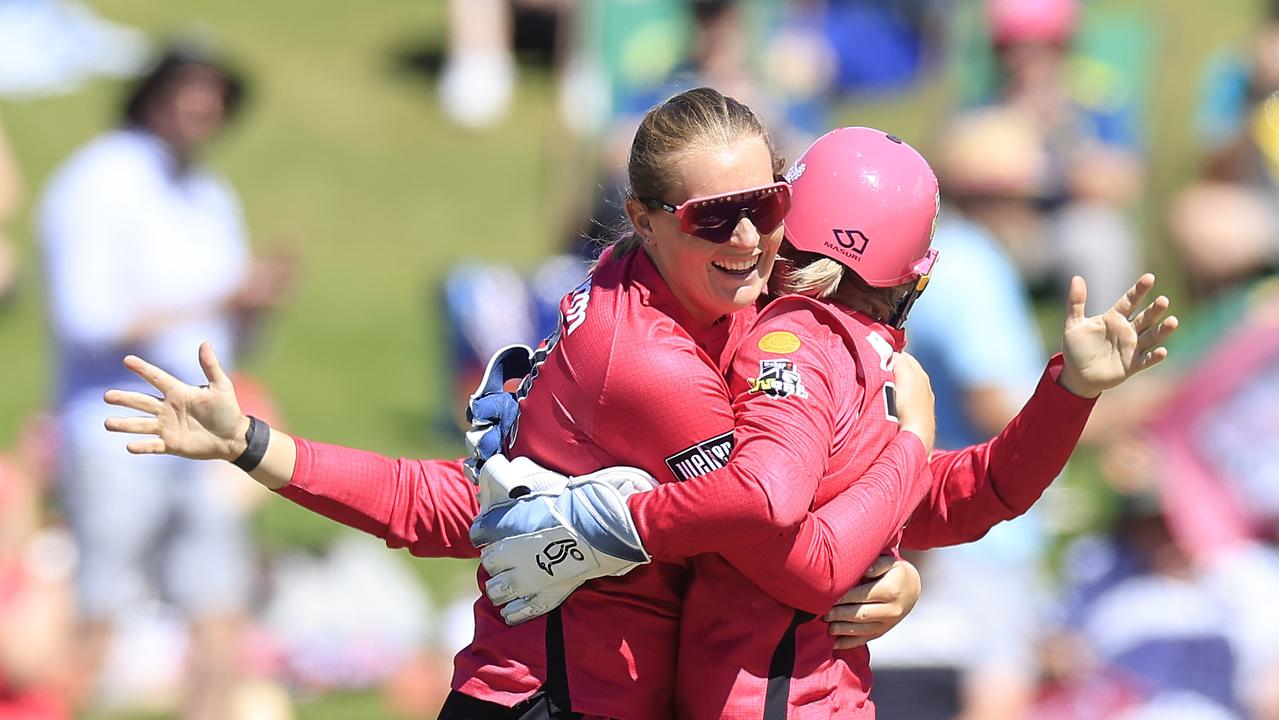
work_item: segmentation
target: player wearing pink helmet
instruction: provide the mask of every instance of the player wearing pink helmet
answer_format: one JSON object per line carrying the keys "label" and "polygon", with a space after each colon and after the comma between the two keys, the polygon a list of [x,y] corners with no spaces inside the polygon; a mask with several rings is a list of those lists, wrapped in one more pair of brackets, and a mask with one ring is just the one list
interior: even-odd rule
{"label": "player wearing pink helmet", "polygon": [[[479,577],[498,596],[538,574],[557,582],[541,597],[522,593],[515,608],[547,609],[546,595],[565,605],[542,618],[510,628],[487,598],[477,603],[476,641],[456,659],[455,692],[444,712],[448,718],[574,717],[579,713],[634,720],[669,716],[677,676],[696,681],[699,666],[675,667],[679,643],[699,641],[680,631],[681,620],[709,629],[717,618],[736,627],[760,605],[759,635],[773,652],[762,669],[754,659],[761,646],[729,647],[718,660],[753,657],[744,682],[704,696],[680,712],[719,714],[730,695],[746,703],[791,705],[790,675],[811,671],[786,655],[788,637],[810,657],[812,624],[765,595],[715,596],[715,577],[698,592],[709,604],[689,604],[686,557],[723,548],[726,560],[777,597],[814,615],[850,586],[904,521],[920,491],[928,494],[926,528],[934,518],[949,517],[926,538],[957,537],[955,528],[987,527],[1035,494],[1036,470],[1081,428],[1090,402],[1044,392],[995,444],[933,459],[937,482],[918,485],[926,448],[911,432],[894,434],[895,452],[870,464],[848,416],[874,417],[867,443],[879,443],[892,430],[880,342],[866,335],[846,341],[876,357],[860,369],[846,363],[824,378],[786,359],[805,343],[794,330],[752,337],[749,347],[766,354],[752,371],[732,373],[734,387],[746,386],[735,409],[722,373],[749,328],[779,240],[790,187],[778,181],[767,135],[744,106],[704,87],[678,96],[649,113],[632,148],[632,195],[626,206],[638,235],[603,256],[590,281],[564,298],[562,324],[529,376],[512,453],[591,479],[566,486],[548,469],[516,473],[535,493],[497,507],[491,500],[503,462],[485,465],[481,493],[491,509],[471,531],[482,543],[506,535],[488,551],[490,561],[527,543],[518,563],[522,576]],[[165,396],[111,392],[107,401],[144,412],[141,418],[112,418],[108,429],[160,436],[131,444],[131,450],[234,460],[290,499],[425,555],[469,555],[465,527],[478,504],[457,463],[400,461],[293,438],[243,416],[210,348],[201,348],[209,388],[188,387],[136,357],[126,362]],[[595,471],[616,464],[636,465],[666,484],[632,498],[633,522],[625,499]],[[822,657],[830,671],[814,681],[847,683],[865,697],[864,650],[850,659]],[[828,362],[846,344],[838,317],[823,325],[830,333],[807,344]],[[566,599],[574,578],[624,574],[652,557],[659,560],[623,577],[601,579]],[[733,567],[705,566],[730,589],[754,588],[731,575]],[[1117,383],[1136,369],[1124,363],[1097,376]],[[639,523],[648,551],[626,534]],[[707,681],[733,676],[705,667]],[[858,477],[842,490],[836,474]],[[681,678],[681,696],[699,689]],[[538,515],[561,522],[536,528]],[[571,506],[562,514],[552,505],[561,498]],[[1094,327],[1091,348],[1106,341]],[[817,318],[825,306],[808,300]]]}
{"label": "player wearing pink helmet", "polygon": [[[800,556],[814,561],[814,572],[832,565],[832,558],[874,552],[892,539],[867,518],[857,530],[837,532],[825,519],[856,513],[857,478],[896,435],[892,365],[905,340],[900,325],[924,286],[937,253],[929,248],[938,202],[937,181],[923,157],[896,138],[865,127],[830,132],[812,145],[788,175],[795,191],[772,289],[785,294],[764,308],[736,351],[727,375],[738,426],[733,458],[723,471],[655,488],[609,504],[574,499],[575,487],[518,499],[479,517],[484,565],[493,575],[487,591],[495,603],[511,602],[510,619],[545,610],[584,578],[623,573],[636,565],[606,548],[619,540],[662,561],[693,557],[681,615],[675,714],[684,719],[872,717],[867,649],[839,651],[823,624],[812,622],[855,577],[832,570],[827,595],[797,592],[778,583],[773,571]],[[1026,511],[1060,469],[1073,448],[1096,393],[1058,358],[1053,359],[1032,401],[997,439],[980,446],[934,455],[930,467],[935,476],[926,501],[910,515],[903,543],[917,549],[974,540],[998,522]],[[777,517],[795,516],[794,507],[815,511],[820,522],[776,521],[786,543],[745,543],[760,495]],[[764,447],[789,471],[789,482],[778,483],[765,476],[742,478],[733,465]],[[553,573],[536,571],[538,552],[569,541],[594,550],[590,557],[565,558]],[[1038,450],[1031,458],[1012,450],[1034,441]],[[1122,307],[1138,302],[1148,286],[1134,289]],[[611,531],[590,527],[603,514]],[[1161,338],[1156,332],[1143,339],[1144,346]],[[1157,323],[1157,312],[1141,322]]]}
{"label": "player wearing pink helmet", "polygon": [[889,288],[914,281],[915,287],[903,294],[887,323],[901,329],[910,306],[924,288],[938,253],[930,247],[939,209],[940,196],[936,177],[925,159],[897,137],[870,128],[852,127],[832,131],[810,147],[786,176],[794,188],[803,188],[788,217],[786,240],[796,251],[821,254],[848,268],[872,288]]}
{"label": "player wearing pink helmet", "polygon": [[[637,135],[631,160],[634,197],[627,203],[640,233],[604,254],[588,282],[565,297],[561,326],[538,357],[522,411],[514,452],[569,473],[584,474],[606,465],[631,464],[670,483],[710,473],[725,462],[736,432],[722,367],[755,315],[755,304],[768,279],[790,193],[765,132],[748,108],[706,87],[679,95],[650,112]],[[512,628],[485,597],[477,601],[474,643],[456,657],[452,695],[443,712],[447,718],[544,718],[588,715],[633,720],[670,717],[680,614],[688,567],[681,561],[652,565],[582,591],[551,615]],[[135,393],[109,392],[107,401],[141,411],[145,417],[113,418],[108,429],[160,436],[133,442],[130,451],[235,460],[258,480],[299,504],[386,539],[388,544],[424,556],[475,556],[468,532],[478,508],[474,486],[463,476],[461,463],[398,460],[287,436],[243,415],[211,349],[206,344],[199,353],[210,382],[207,388],[189,387],[136,357],[125,363],[155,385],[164,398]],[[880,474],[882,491],[828,522],[819,537],[835,568],[821,568],[802,554],[771,569],[796,596],[840,582],[836,595],[853,584],[904,519],[908,501],[925,490],[904,491],[903,482],[915,486],[927,456],[921,440],[907,431],[888,463],[907,466]],[[778,463],[762,441],[736,471],[784,486],[794,471]],[[555,573],[586,549],[558,543],[541,555],[542,566]],[[861,549],[831,540],[860,532],[859,520],[882,528],[881,537]],[[754,530],[762,541],[778,534],[766,520]],[[807,499],[791,505],[810,523]],[[755,428],[754,437],[767,441],[766,429]],[[848,574],[844,581],[825,580],[838,572]]]}

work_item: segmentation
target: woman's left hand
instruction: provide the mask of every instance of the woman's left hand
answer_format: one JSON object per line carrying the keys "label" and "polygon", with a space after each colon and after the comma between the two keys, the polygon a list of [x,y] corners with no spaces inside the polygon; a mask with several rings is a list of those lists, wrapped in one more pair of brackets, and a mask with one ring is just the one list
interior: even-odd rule
{"label": "woman's left hand", "polygon": [[1094,317],[1086,317],[1084,309],[1087,296],[1085,281],[1077,276],[1072,279],[1067,304],[1067,311],[1062,343],[1064,364],[1059,380],[1061,385],[1078,396],[1092,398],[1166,359],[1168,351],[1160,345],[1177,329],[1178,321],[1175,316],[1163,317],[1170,305],[1168,298],[1161,295],[1143,309],[1140,305],[1155,283],[1155,276],[1148,273],[1141,276],[1134,285],[1105,312]]}
{"label": "woman's left hand", "polygon": [[912,611],[920,595],[922,584],[918,570],[909,562],[886,555],[879,557],[867,572],[862,583],[849,590],[824,618],[828,624],[830,634],[837,636],[835,649],[846,649],[858,647],[887,633]]}

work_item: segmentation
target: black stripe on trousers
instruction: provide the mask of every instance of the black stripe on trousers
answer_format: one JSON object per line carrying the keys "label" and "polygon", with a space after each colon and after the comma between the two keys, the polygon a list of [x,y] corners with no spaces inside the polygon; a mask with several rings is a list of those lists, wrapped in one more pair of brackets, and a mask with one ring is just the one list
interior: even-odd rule
{"label": "black stripe on trousers", "polygon": [[562,718],[566,720],[581,720],[582,714],[572,712],[561,608],[557,607],[547,614],[545,646],[546,644],[547,676],[543,689],[548,699],[553,718]]}
{"label": "black stripe on trousers", "polygon": [[771,659],[764,706],[763,720],[783,720],[787,719],[789,694],[796,656],[796,633],[799,626],[815,618],[815,614],[796,610],[790,624],[780,639]]}
{"label": "black stripe on trousers", "polygon": [[474,698],[454,690],[450,692],[438,716],[438,720],[569,720],[580,717],[557,708],[544,691],[539,691],[529,698],[513,707],[507,707],[500,704]]}
{"label": "black stripe on trousers", "polygon": [[547,663],[547,678],[542,688],[531,697],[512,708],[474,698],[455,691],[450,693],[437,720],[581,720],[582,715],[571,711],[568,681],[567,662],[560,609],[556,609],[547,614],[545,642]]}

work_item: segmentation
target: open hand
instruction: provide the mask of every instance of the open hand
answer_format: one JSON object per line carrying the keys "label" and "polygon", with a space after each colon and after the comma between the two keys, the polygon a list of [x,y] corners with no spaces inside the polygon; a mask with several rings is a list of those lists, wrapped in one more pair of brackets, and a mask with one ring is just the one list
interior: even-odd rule
{"label": "open hand", "polygon": [[1161,345],[1179,327],[1176,316],[1163,317],[1170,305],[1169,298],[1161,295],[1139,312],[1142,302],[1154,285],[1156,276],[1148,273],[1141,276],[1133,286],[1104,313],[1091,317],[1085,317],[1086,285],[1081,276],[1072,278],[1067,304],[1067,310],[1062,342],[1064,365],[1060,378],[1061,385],[1076,395],[1090,398],[1118,385],[1130,377],[1163,361],[1169,352]]}
{"label": "open hand", "polygon": [[209,384],[200,388],[187,384],[133,354],[124,358],[124,365],[149,383],[162,394],[158,397],[144,393],[112,389],[105,393],[104,400],[109,404],[142,412],[142,416],[107,418],[105,428],[114,432],[153,436],[128,442],[127,449],[132,454],[168,454],[193,459],[218,459],[233,460],[243,452],[249,420],[240,409],[232,383],[222,368],[208,341],[199,347],[199,361]]}

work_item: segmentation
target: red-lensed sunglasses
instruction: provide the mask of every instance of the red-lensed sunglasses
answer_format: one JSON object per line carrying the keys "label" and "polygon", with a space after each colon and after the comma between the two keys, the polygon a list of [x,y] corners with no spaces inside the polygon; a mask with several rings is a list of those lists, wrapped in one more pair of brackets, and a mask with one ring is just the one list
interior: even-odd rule
{"label": "red-lensed sunglasses", "polygon": [[711,196],[693,198],[675,206],[655,198],[637,197],[639,201],[654,209],[661,209],[673,214],[679,219],[681,231],[716,244],[728,242],[742,216],[748,217],[762,235],[771,233],[781,224],[791,205],[791,188],[789,182],[779,181],[767,185]]}

